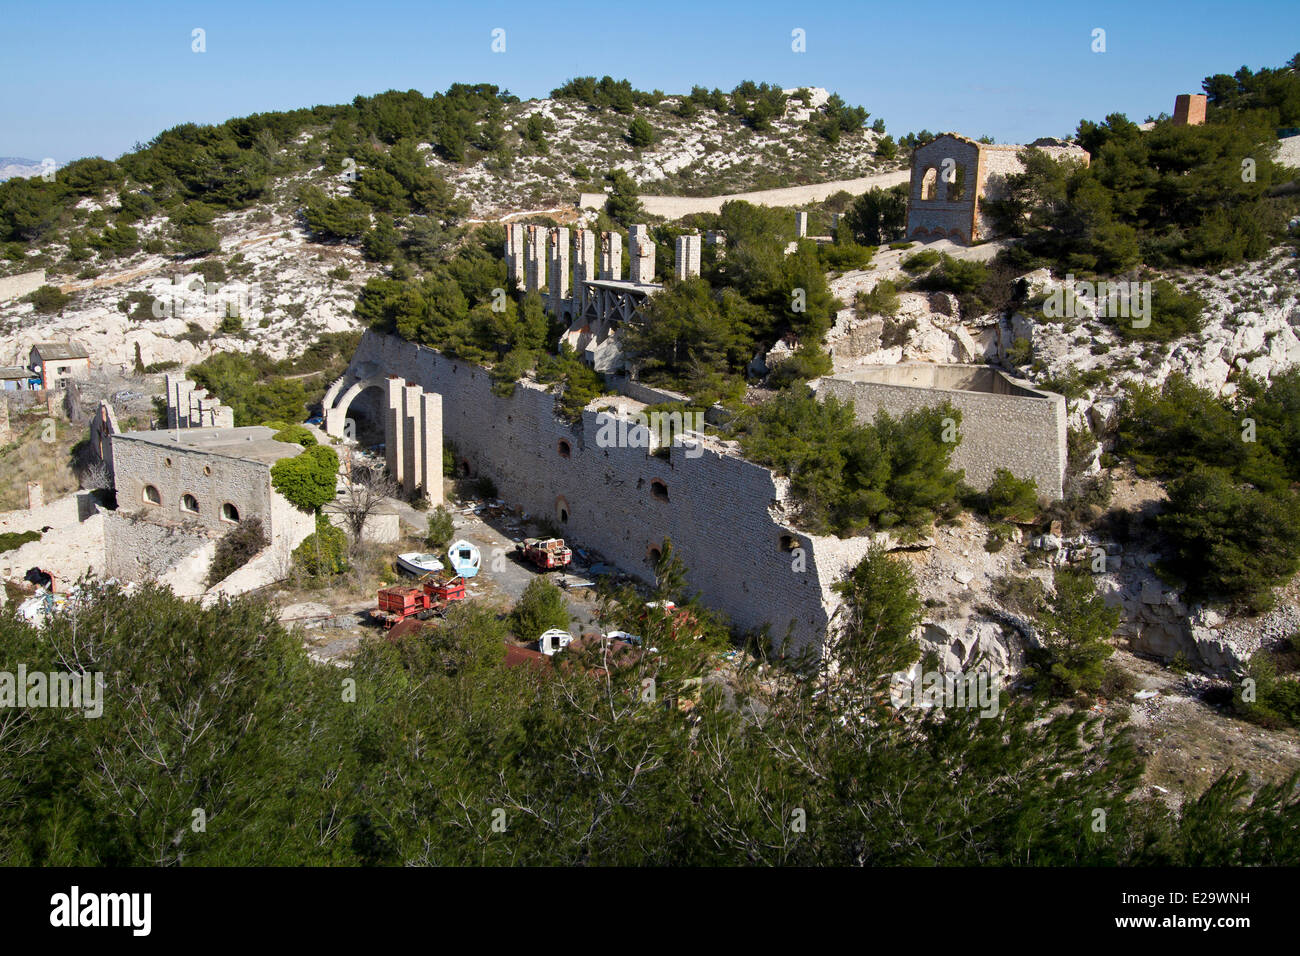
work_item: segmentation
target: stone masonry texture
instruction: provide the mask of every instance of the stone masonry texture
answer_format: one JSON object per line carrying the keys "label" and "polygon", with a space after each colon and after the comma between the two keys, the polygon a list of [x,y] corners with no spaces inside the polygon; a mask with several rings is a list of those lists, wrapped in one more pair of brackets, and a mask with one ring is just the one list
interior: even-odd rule
{"label": "stone masonry texture", "polygon": [[[493,395],[488,370],[397,338],[367,331],[352,361],[352,369],[379,368],[442,396],[443,433],[473,473],[490,477],[504,498],[530,514],[553,520],[576,546],[596,550],[608,561],[647,579],[652,575],[649,553],[668,537],[688,570],[687,584],[710,606],[725,612],[737,627],[756,631],[765,627],[774,641],[790,636],[794,647],[819,643],[837,604],[830,585],[865,553],[871,540],[825,538],[798,533],[778,518],[787,483],[767,469],[741,459],[734,445],[708,438],[695,458],[676,445],[665,459],[638,447],[599,447],[600,409],[630,402],[617,396],[598,400],[574,427],[554,417],[555,396],[534,383],[521,382],[510,397]],[[667,501],[651,492],[655,481],[664,483]],[[560,454],[560,440],[569,443],[569,458]]]}

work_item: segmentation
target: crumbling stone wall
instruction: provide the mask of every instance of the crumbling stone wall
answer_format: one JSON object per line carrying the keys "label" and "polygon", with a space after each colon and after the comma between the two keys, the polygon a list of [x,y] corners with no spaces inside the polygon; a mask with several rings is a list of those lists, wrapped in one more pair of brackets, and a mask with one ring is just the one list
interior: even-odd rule
{"label": "crumbling stone wall", "polygon": [[[991,237],[994,230],[981,209],[981,200],[999,198],[1006,175],[1023,170],[1017,154],[1026,146],[1014,144],[984,144],[956,134],[946,133],[913,152],[906,232],[908,238],[923,241],[945,239],[966,244]],[[1080,147],[1057,140],[1040,140],[1028,145],[1058,160],[1068,158],[1087,164],[1090,155]]]}
{"label": "crumbling stone wall", "polygon": [[12,276],[0,278],[0,302],[19,298],[32,292],[46,284],[46,274],[44,269],[41,269]]}
{"label": "crumbling stone wall", "polygon": [[[907,238],[927,241],[943,238],[962,243],[971,243],[976,237],[977,186],[980,155],[979,145],[965,138],[945,134],[914,151],[908,209]],[[951,169],[953,175],[961,175],[962,198],[953,198],[958,184],[946,182],[945,173]]]}
{"label": "crumbling stone wall", "polygon": [[105,569],[108,576],[126,582],[144,581],[159,577],[212,537],[196,525],[186,525],[180,522],[165,524],[156,523],[135,512],[120,509],[115,512],[105,512]]}
{"label": "crumbling stone wall", "polygon": [[[838,604],[829,586],[866,552],[870,540],[813,537],[794,530],[785,520],[786,481],[743,459],[734,444],[708,439],[696,453],[678,444],[662,458],[641,447],[601,447],[596,439],[604,420],[598,417],[600,407],[636,407],[628,398],[611,397],[598,400],[572,427],[554,416],[555,396],[534,383],[521,383],[507,399],[492,394],[489,373],[480,366],[445,357],[431,349],[368,330],[352,360],[352,369],[380,368],[443,396],[443,429],[473,473],[489,476],[507,501],[555,522],[576,546],[593,549],[624,570],[649,578],[652,552],[668,537],[688,569],[688,585],[743,629],[769,628],[774,640],[790,635],[795,646],[819,643]],[[560,451],[560,441],[568,443],[568,458]]]}
{"label": "crumbling stone wall", "polygon": [[1019,478],[1033,478],[1041,495],[1058,500],[1062,495],[1067,454],[1066,433],[1067,408],[1064,396],[1035,389],[987,366],[918,364],[881,367],[826,377],[811,383],[818,397],[829,395],[853,402],[857,421],[870,423],[881,409],[896,417],[910,411],[949,402],[962,413],[961,440],[952,458],[953,466],[965,470],[967,482],[977,488],[987,487],[998,467],[1006,468]]}
{"label": "crumbling stone wall", "polygon": [[[237,524],[223,516],[223,504],[233,504],[240,520],[259,517],[271,543],[286,542],[292,549],[314,530],[314,518],[300,511],[273,489],[268,463],[150,441],[128,433],[111,437],[113,471],[119,509],[124,514],[139,514],[141,523],[164,528],[184,528],[186,536],[201,544],[203,537],[221,537]],[[155,532],[143,529],[128,533],[118,529],[106,535],[108,567],[138,568],[147,555],[133,556],[120,550],[147,547]],[[182,508],[182,496],[193,495],[198,505],[197,513]],[[161,554],[178,560],[197,545],[191,542],[190,547],[173,555],[169,545]],[[159,504],[146,501],[146,486],[158,489]],[[167,570],[170,564],[154,568],[155,574]],[[148,558],[151,567],[162,558]],[[268,438],[272,430],[262,429]]]}
{"label": "crumbling stone wall", "polygon": [[165,379],[167,402],[167,428],[229,428],[234,426],[233,410],[205,389],[197,388],[195,382],[178,375],[166,374]]}

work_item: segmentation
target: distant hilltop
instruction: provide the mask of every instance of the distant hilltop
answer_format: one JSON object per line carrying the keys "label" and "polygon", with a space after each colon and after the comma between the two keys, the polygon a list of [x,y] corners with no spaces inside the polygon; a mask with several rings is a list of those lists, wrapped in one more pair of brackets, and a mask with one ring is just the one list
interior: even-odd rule
{"label": "distant hilltop", "polygon": [[[17,157],[0,157],[0,181],[12,178],[29,177],[39,175],[43,169],[43,161]],[[66,164],[56,164],[57,168]]]}

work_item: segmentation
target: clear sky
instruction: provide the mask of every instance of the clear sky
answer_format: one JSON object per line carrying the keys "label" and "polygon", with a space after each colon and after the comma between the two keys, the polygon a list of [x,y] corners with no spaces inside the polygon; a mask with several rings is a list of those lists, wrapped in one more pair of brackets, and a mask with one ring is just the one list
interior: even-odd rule
{"label": "clear sky", "polygon": [[[729,90],[743,79],[831,89],[885,121],[894,134],[925,128],[1017,142],[1072,133],[1078,121],[1120,110],[1136,120],[1172,109],[1176,93],[1197,91],[1206,74],[1281,65],[1300,49],[1300,2],[1293,0],[1206,2],[1143,1],[1067,3],[834,0],[820,3],[760,0],[607,0],[603,3],[377,0],[362,2],[205,2],[5,0],[0,5],[0,156],[66,161],[86,155],[116,156],[171,126],[190,121],[215,122],[251,113],[341,102],[390,89],[438,92],[454,82],[491,82],[524,98],[540,96],[577,75],[627,77],[636,88],[681,92],[696,84]],[[491,52],[494,28],[505,29],[505,53]],[[194,28],[205,30],[206,53],[192,52]],[[1105,29],[1105,53],[1093,52],[1093,30]],[[793,52],[791,33],[803,29],[807,51]]]}

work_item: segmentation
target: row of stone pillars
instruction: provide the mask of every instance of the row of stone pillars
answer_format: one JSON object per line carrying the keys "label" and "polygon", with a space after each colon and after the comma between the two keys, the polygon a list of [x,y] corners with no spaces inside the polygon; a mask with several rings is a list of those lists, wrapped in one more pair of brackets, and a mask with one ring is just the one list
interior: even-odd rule
{"label": "row of stone pillars", "polygon": [[443,460],[442,395],[430,393],[397,377],[389,377],[386,384],[385,435],[386,466],[390,474],[408,495],[421,488],[433,507],[443,504]]}

